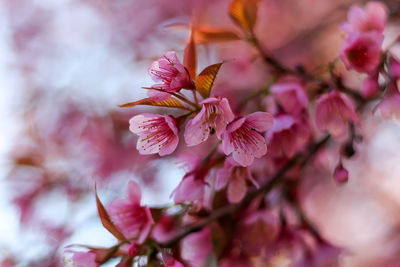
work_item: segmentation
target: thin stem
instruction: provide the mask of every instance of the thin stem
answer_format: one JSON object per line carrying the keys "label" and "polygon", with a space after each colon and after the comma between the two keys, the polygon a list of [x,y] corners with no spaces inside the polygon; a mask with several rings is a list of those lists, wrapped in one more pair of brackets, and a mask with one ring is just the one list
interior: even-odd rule
{"label": "thin stem", "polygon": [[193,96],[196,104],[198,105],[199,104],[196,92],[196,90],[192,90]]}
{"label": "thin stem", "polygon": [[170,94],[179,99],[192,106],[197,109],[201,107],[198,104],[194,103],[186,98],[186,97],[178,95],[179,94],[174,93],[170,93]]}
{"label": "thin stem", "polygon": [[272,66],[276,71],[278,75],[276,76],[280,76],[282,74],[290,74],[298,76],[306,80],[314,82],[318,84],[322,87],[328,87],[329,85],[328,83],[317,77],[307,72],[302,68],[294,69],[284,66],[284,65],[274,58],[268,55],[268,54],[261,45],[258,40],[254,33],[251,33],[251,34],[248,39],[250,44],[252,44],[258,51],[267,65]]}

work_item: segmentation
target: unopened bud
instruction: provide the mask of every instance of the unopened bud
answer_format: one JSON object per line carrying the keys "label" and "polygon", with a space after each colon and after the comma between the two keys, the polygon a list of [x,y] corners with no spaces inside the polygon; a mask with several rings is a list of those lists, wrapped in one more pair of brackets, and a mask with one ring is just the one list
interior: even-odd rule
{"label": "unopened bud", "polygon": [[343,163],[339,163],[337,167],[335,168],[334,172],[334,176],[335,182],[339,184],[343,184],[347,183],[349,174],[348,173],[347,169],[344,168],[342,164]]}

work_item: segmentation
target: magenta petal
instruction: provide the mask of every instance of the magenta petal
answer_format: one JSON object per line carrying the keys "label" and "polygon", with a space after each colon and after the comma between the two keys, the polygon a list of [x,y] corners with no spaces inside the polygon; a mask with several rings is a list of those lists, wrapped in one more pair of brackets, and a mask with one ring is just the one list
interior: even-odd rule
{"label": "magenta petal", "polygon": [[249,166],[253,163],[254,159],[254,155],[250,153],[247,151],[235,151],[237,150],[233,151],[232,156],[234,160],[244,167]]}
{"label": "magenta petal", "polygon": [[255,112],[246,116],[246,122],[250,124],[250,126],[260,132],[263,132],[267,130],[272,127],[273,123],[273,117],[270,113],[264,112]]}
{"label": "magenta petal", "polygon": [[228,132],[224,132],[222,139],[222,147],[225,154],[228,155],[232,153],[234,149],[233,145],[231,143],[230,136]]}
{"label": "magenta petal", "polygon": [[174,135],[176,136],[169,137],[171,138],[165,143],[164,144],[160,150],[159,149],[159,154],[160,156],[164,156],[172,154],[175,150],[176,149],[179,142],[179,140],[178,136]]}
{"label": "magenta petal", "polygon": [[227,123],[231,122],[234,118],[235,117],[232,111],[228,101],[226,98],[222,98],[220,102],[220,107],[223,113],[224,118]]}
{"label": "magenta petal", "polygon": [[186,144],[189,146],[194,146],[199,144],[203,142],[208,138],[209,134],[208,124],[205,121],[203,108],[199,114],[198,114],[191,120],[186,124],[184,136]]}
{"label": "magenta petal", "polygon": [[207,227],[199,232],[193,233],[184,238],[181,242],[180,249],[181,247],[181,255],[182,259],[186,261],[189,265],[194,267],[201,266],[205,266],[206,263],[209,256],[213,251],[210,228]]}
{"label": "magenta petal", "polygon": [[183,179],[177,187],[172,193],[174,197],[174,202],[177,203],[182,203],[186,201],[191,202],[198,200],[203,198],[204,188],[204,184],[202,180],[195,180],[193,176],[187,176],[189,177],[184,177]]}
{"label": "magenta petal", "polygon": [[138,243],[141,244],[145,241],[150,232],[151,228],[154,223],[153,218],[152,218],[150,210],[147,207],[145,210],[147,217],[148,218],[146,223],[143,225],[138,238]]}
{"label": "magenta petal", "polygon": [[230,203],[237,203],[241,201],[244,197],[247,191],[247,186],[244,177],[232,177],[232,178],[229,183],[227,192],[227,196]]}
{"label": "magenta petal", "polygon": [[142,113],[142,114],[132,117],[129,122],[130,126],[129,128],[131,132],[132,132],[139,135],[146,131],[146,129],[142,126],[151,118],[161,116],[157,114],[147,113]]}
{"label": "magenta petal", "polygon": [[139,186],[136,182],[133,181],[129,181],[128,186],[127,192],[128,194],[128,198],[131,203],[133,203],[140,204],[141,198],[141,190]]}
{"label": "magenta petal", "polygon": [[217,176],[215,186],[215,190],[219,191],[226,187],[226,186],[228,183],[230,177],[230,173],[225,167],[219,170],[218,169]]}
{"label": "magenta petal", "polygon": [[91,252],[74,252],[74,254],[72,258],[72,260],[77,266],[94,267],[98,267],[99,265],[99,264],[95,262],[96,256],[96,254]]}

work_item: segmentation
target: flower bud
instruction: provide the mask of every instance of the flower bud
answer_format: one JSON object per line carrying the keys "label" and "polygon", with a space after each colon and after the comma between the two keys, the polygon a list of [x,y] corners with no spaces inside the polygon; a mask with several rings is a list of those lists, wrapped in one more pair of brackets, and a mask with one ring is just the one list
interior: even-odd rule
{"label": "flower bud", "polygon": [[347,183],[348,179],[348,174],[349,176],[347,169],[343,167],[342,163],[340,162],[337,166],[334,171],[334,179],[337,184],[343,184]]}

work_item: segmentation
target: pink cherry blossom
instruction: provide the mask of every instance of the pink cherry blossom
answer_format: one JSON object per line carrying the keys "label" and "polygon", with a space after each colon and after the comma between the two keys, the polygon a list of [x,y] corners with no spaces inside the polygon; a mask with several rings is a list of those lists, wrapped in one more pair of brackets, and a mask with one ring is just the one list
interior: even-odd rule
{"label": "pink cherry blossom", "polygon": [[182,63],[181,64],[176,55],[174,51],[169,51],[164,54],[161,58],[153,62],[149,68],[148,71],[150,75],[154,82],[158,83],[151,87],[165,91],[166,93],[155,90],[149,90],[148,95],[154,99],[159,100],[163,100],[169,98],[171,95],[166,92],[176,92],[183,88],[193,88],[193,83],[190,77],[189,73]]}
{"label": "pink cherry blossom", "polygon": [[185,140],[188,146],[192,146],[197,145],[203,142],[208,139],[210,133],[215,132],[217,137],[220,138],[222,133],[225,131],[227,123],[231,122],[234,118],[234,115],[231,110],[228,100],[225,98],[208,98],[201,102],[202,106],[201,111],[191,120],[187,123],[184,134]]}
{"label": "pink cherry blossom", "polygon": [[363,85],[361,89],[361,93],[363,97],[367,98],[371,98],[375,96],[378,91],[379,87],[378,79],[379,77],[379,72],[377,71],[372,75],[371,75],[365,79]]}
{"label": "pink cherry blossom", "polygon": [[400,119],[400,93],[397,86],[393,81],[392,83],[390,83],[384,96],[380,103],[375,107],[374,111],[375,115],[376,113],[380,114],[383,118],[388,119],[394,118],[399,119]]}
{"label": "pink cherry blossom", "polygon": [[375,71],[379,64],[380,58],[381,48],[383,40],[383,35],[379,33],[375,32],[371,32],[365,33],[354,32],[345,39],[342,46],[340,53],[340,57],[344,63],[347,69],[365,73],[371,74]]}
{"label": "pink cherry blossom", "polygon": [[139,244],[143,243],[146,238],[147,237],[154,222],[149,208],[140,205],[141,195],[141,191],[139,186],[135,182],[131,181],[128,184],[127,197],[114,200],[109,207],[109,214],[111,219],[116,226],[128,239],[133,238],[138,238],[138,242]]}
{"label": "pink cherry blossom", "polygon": [[274,117],[274,123],[272,127],[267,131],[265,136],[272,155],[274,157],[291,157],[298,152],[305,146],[311,135],[311,131],[308,122],[304,119],[294,117],[290,115],[285,114],[281,114]]}
{"label": "pink cherry blossom", "polygon": [[380,33],[384,31],[385,26],[387,17],[387,10],[384,4],[376,1],[372,1],[367,3],[364,9],[359,6],[355,5],[351,7],[348,13],[348,21],[341,25],[343,31],[349,34],[351,34],[356,31],[363,32],[367,32],[376,31]]}
{"label": "pink cherry blossom", "polygon": [[229,124],[223,135],[222,142],[223,150],[226,155],[232,154],[233,159],[244,167],[253,164],[254,157],[259,158],[266,154],[267,150],[267,147],[265,139],[260,132],[263,132],[269,129],[273,123],[273,118],[271,114],[264,112],[256,112],[243,117],[238,118]]}
{"label": "pink cherry blossom", "polygon": [[227,191],[227,198],[230,203],[237,203],[241,201],[245,195],[247,191],[247,179],[251,182],[257,187],[259,186],[252,176],[250,171],[247,167],[243,167],[230,157],[225,160],[223,168],[218,171],[216,180],[215,189],[220,190],[228,186]]}
{"label": "pink cherry blossom", "polygon": [[211,236],[211,231],[209,227],[205,227],[202,231],[195,233],[191,234],[184,238],[181,242],[181,255],[182,259],[186,262],[187,266],[196,267],[204,266],[209,256],[213,250]]}
{"label": "pink cherry blossom", "polygon": [[298,114],[308,106],[308,99],[303,86],[297,82],[281,82],[275,84],[271,86],[270,91],[275,97],[278,103],[281,105],[285,112],[289,113]]}
{"label": "pink cherry blossom", "polygon": [[72,260],[77,267],[97,267],[101,265],[95,261],[96,257],[96,254],[92,252],[73,252],[73,255]]}
{"label": "pink cherry blossom", "polygon": [[359,122],[359,118],[355,110],[353,103],[344,95],[336,90],[334,90],[320,96],[317,101],[316,106],[315,114],[316,126],[322,131],[327,131],[335,137],[342,136],[347,130],[349,120],[357,124]]}
{"label": "pink cherry blossom", "polygon": [[161,115],[149,113],[144,113],[130,118],[130,131],[138,135],[139,139],[137,143],[137,148],[140,154],[153,154],[158,153],[161,157],[172,153],[176,149],[179,140],[178,135],[178,129],[176,121],[174,117],[167,115]]}

